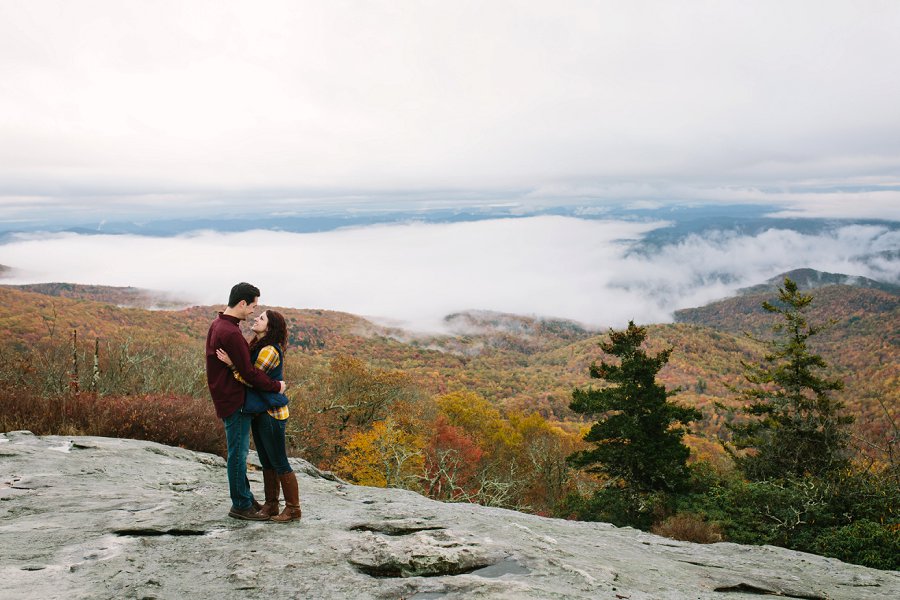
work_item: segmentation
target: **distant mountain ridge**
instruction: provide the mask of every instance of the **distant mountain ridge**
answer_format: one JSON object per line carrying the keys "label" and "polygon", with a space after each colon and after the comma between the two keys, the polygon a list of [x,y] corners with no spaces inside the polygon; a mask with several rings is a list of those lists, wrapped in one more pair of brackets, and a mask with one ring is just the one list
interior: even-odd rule
{"label": "distant mountain ridge", "polygon": [[709,303],[705,306],[678,310],[674,314],[675,322],[702,325],[735,333],[751,332],[758,335],[770,329],[769,319],[765,318],[767,313],[762,307],[762,302],[774,300],[786,276],[796,283],[801,290],[815,290],[810,315],[815,322],[825,323],[839,315],[844,318],[835,323],[837,328],[860,327],[860,322],[876,316],[882,321],[880,325],[873,323],[872,327],[880,327],[888,331],[900,325],[897,321],[897,315],[900,310],[900,286],[879,282],[862,277],[816,271],[808,268],[794,270],[774,277],[762,284],[742,289],[738,295]]}
{"label": "distant mountain ridge", "polygon": [[587,327],[572,320],[535,317],[529,317],[508,313],[480,310],[467,310],[448,315],[443,319],[452,332],[463,335],[493,332],[501,332],[528,335],[537,335],[543,332],[552,332],[559,335],[573,334],[578,335],[592,331]]}
{"label": "distant mountain ridge", "polygon": [[809,268],[803,268],[790,271],[771,278],[763,283],[738,290],[738,294],[745,295],[757,294],[767,292],[775,292],[782,285],[786,276],[796,283],[801,290],[810,290],[832,285],[842,285],[875,289],[881,290],[893,294],[900,295],[900,285],[896,285],[878,281],[864,277],[837,273],[824,272]]}
{"label": "distant mountain ridge", "polygon": [[[3,286],[15,289],[55,297],[88,300],[112,304],[122,307],[128,307],[158,310],[175,310],[192,306],[191,302],[178,299],[168,293],[138,288],[79,284],[56,282]],[[0,277],[3,276],[4,268],[9,269],[0,264]]]}
{"label": "distant mountain ridge", "polygon": [[136,235],[158,237],[176,236],[195,231],[215,231],[224,233],[269,230],[303,233],[332,231],[341,228],[416,222],[436,224],[556,215],[587,219],[609,219],[631,221],[665,221],[667,225],[648,233],[635,252],[652,251],[694,235],[730,231],[743,235],[756,235],[769,229],[784,229],[815,235],[842,225],[875,225],[894,230],[900,229],[900,221],[866,218],[827,219],[823,218],[778,216],[782,206],[760,204],[666,203],[656,206],[640,206],[629,203],[600,203],[589,200],[560,204],[552,202],[546,204],[512,201],[473,200],[458,206],[460,198],[454,198],[453,205],[399,201],[381,205],[342,203],[338,205],[262,206],[253,213],[231,213],[211,217],[207,214],[183,214],[175,218],[159,215],[144,215],[139,218],[108,219],[104,216],[85,217],[83,221],[57,221],[52,217],[0,225],[0,244],[12,240],[16,234],[39,232],[54,233],[63,232],[84,235]]}

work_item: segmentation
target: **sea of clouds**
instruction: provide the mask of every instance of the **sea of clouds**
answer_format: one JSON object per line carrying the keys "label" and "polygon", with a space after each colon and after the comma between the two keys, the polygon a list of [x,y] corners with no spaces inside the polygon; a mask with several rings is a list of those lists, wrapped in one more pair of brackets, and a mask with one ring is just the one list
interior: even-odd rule
{"label": "sea of clouds", "polygon": [[54,281],[145,288],[169,292],[197,304],[222,304],[236,281],[248,281],[260,286],[264,305],[341,310],[419,331],[442,331],[442,318],[452,312],[473,309],[572,319],[590,325],[620,327],[630,319],[640,323],[667,322],[676,309],[702,305],[792,269],[804,267],[900,283],[900,232],[878,225],[848,225],[813,235],[786,229],[771,229],[750,236],[727,230],[688,237],[650,252],[641,246],[643,235],[667,223],[578,219],[573,217],[543,216],[445,224],[412,223],[381,225],[306,234],[260,230],[237,233],[202,231],[169,238],[126,235],[21,234],[0,247],[0,263],[16,269],[3,283],[16,284]]}

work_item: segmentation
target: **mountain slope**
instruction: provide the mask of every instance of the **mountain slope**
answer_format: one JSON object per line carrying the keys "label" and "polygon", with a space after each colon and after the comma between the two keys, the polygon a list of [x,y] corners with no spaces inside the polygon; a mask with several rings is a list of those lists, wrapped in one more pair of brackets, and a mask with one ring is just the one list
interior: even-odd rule
{"label": "mountain slope", "polygon": [[872,288],[887,292],[895,295],[900,294],[900,286],[878,281],[864,277],[818,271],[810,268],[796,269],[772,278],[764,283],[739,290],[740,294],[777,293],[778,289],[783,283],[785,277],[789,278],[796,283],[801,290],[811,290],[832,285],[844,285],[853,287]]}
{"label": "mountain slope", "polygon": [[[428,395],[462,389],[476,391],[500,407],[540,413],[551,420],[567,422],[576,430],[582,420],[567,409],[573,387],[595,384],[588,376],[588,365],[602,357],[597,344],[605,335],[568,322],[483,312],[461,313],[447,318],[457,335],[423,336],[377,325],[360,317],[332,311],[282,308],[289,324],[290,344],[287,379],[300,383],[318,365],[344,353],[355,356],[376,367],[406,372]],[[857,419],[859,434],[885,440],[893,419],[900,419],[900,359],[900,296],[878,289],[840,284],[816,288],[809,318],[816,323],[836,322],[811,342],[847,385],[841,396]],[[774,299],[770,292],[747,294],[677,313],[678,323],[649,326],[649,347],[655,351],[670,346],[674,348],[669,365],[659,375],[668,388],[682,387],[676,400],[703,409],[704,419],[694,429],[711,437],[721,432],[721,417],[711,409],[715,402],[731,403],[735,395],[727,387],[742,384],[742,361],[759,360],[764,348],[744,335],[745,330],[763,338],[769,335],[774,319],[760,308],[763,301]],[[108,303],[40,294],[0,286],[0,324],[9,334],[0,345],[0,349],[48,341],[51,331],[62,344],[76,328],[81,341],[126,340],[162,349],[176,347],[185,349],[202,370],[202,349],[208,324],[220,307],[193,307],[176,311],[123,308]],[[101,288],[80,289],[94,299],[104,297]],[[122,297],[120,289],[109,295],[113,302]]]}

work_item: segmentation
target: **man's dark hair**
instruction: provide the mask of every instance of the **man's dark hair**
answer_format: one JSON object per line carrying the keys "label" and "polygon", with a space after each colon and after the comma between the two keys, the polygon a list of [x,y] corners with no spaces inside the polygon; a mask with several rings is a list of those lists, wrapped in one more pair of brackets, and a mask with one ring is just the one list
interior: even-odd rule
{"label": "man's dark hair", "polygon": [[246,282],[241,282],[233,286],[230,293],[228,304],[229,308],[233,308],[234,307],[243,300],[248,304],[250,304],[260,296],[260,290],[255,286]]}

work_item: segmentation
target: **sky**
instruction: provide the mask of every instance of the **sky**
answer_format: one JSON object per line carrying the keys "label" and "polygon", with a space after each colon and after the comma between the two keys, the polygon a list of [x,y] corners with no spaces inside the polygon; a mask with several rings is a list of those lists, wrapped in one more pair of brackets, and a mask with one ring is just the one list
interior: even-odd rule
{"label": "sky", "polygon": [[[0,263],[17,269],[7,283],[53,281],[145,287],[175,293],[195,303],[218,303],[236,279],[255,281],[270,304],[343,310],[430,330],[450,311],[478,309],[569,318],[600,326],[669,320],[674,309],[703,304],[794,268],[810,267],[900,283],[900,74],[900,2],[885,0],[564,1],[260,0],[252,3],[221,0],[0,0]],[[195,231],[163,238],[65,233],[65,228],[112,223],[447,209],[487,210],[487,220],[468,223],[393,223],[314,233]],[[679,239],[651,255],[630,253],[649,232],[668,225],[655,216],[641,220],[602,218],[609,206],[658,207],[669,204],[766,205],[773,216],[835,221],[829,227],[716,232]],[[575,207],[564,216],[533,216],[546,207]]]}
{"label": "sky", "polygon": [[0,224],[97,214],[151,218],[168,215],[285,210],[351,201],[364,205],[435,199],[450,203],[470,197],[533,204],[573,201],[768,201],[792,212],[840,217],[883,216],[900,220],[900,82],[895,63],[900,53],[900,3],[893,1],[534,1],[268,1],[0,0]]}

